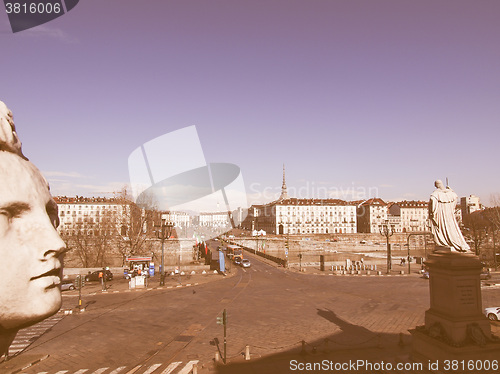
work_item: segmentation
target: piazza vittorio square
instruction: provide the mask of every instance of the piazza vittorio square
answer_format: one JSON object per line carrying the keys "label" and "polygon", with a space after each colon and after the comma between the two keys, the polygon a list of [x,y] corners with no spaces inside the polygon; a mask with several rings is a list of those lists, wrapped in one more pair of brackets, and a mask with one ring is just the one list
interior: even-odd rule
{"label": "piazza vittorio square", "polygon": [[135,0],[4,0],[0,13],[0,32],[4,54],[0,106],[0,374],[403,373],[498,373],[500,369],[500,217],[498,126],[500,4],[496,1],[301,0],[183,1],[146,2]]}

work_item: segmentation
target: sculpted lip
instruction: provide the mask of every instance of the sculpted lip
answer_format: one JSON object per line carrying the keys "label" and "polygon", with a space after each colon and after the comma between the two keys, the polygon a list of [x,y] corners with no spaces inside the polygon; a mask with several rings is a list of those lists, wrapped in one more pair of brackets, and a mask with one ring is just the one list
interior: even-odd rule
{"label": "sculpted lip", "polygon": [[60,268],[55,268],[42,274],[31,278],[31,280],[34,280],[48,276],[54,276],[59,277],[60,275]]}

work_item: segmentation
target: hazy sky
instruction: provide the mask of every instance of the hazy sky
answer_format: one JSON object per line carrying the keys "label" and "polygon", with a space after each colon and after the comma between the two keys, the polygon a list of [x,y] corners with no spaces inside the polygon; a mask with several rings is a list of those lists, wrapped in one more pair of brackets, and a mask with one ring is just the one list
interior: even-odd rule
{"label": "hazy sky", "polygon": [[[25,154],[41,169],[51,183],[53,194],[98,196],[116,190],[129,181],[127,159],[131,152],[145,142],[177,129],[196,124],[206,161],[234,163],[241,168],[250,201],[268,201],[277,196],[281,186],[282,163],[286,164],[289,194],[298,197],[339,197],[348,199],[378,196],[386,200],[428,199],[435,179],[448,177],[452,188],[461,196],[476,194],[487,203],[491,194],[500,192],[499,155],[500,119],[500,0],[418,0],[220,0],[83,0],[67,15],[33,29],[12,35],[2,4],[0,18],[1,71],[0,98],[13,112]],[[177,157],[190,158],[190,148]]]}

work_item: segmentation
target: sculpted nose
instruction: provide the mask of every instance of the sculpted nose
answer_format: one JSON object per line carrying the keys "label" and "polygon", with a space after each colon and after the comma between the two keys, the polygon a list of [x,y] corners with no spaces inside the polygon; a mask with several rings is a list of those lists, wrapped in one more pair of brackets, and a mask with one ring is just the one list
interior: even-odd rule
{"label": "sculpted nose", "polygon": [[51,226],[47,231],[46,235],[46,239],[43,245],[43,257],[50,257],[50,255],[57,257],[61,256],[66,250],[66,245],[59,235],[55,229]]}
{"label": "sculpted nose", "polygon": [[59,235],[48,216],[44,216],[35,226],[32,231],[32,237],[31,239],[35,244],[38,249],[38,254],[41,258],[43,260],[53,257],[58,257],[66,251],[66,245]]}

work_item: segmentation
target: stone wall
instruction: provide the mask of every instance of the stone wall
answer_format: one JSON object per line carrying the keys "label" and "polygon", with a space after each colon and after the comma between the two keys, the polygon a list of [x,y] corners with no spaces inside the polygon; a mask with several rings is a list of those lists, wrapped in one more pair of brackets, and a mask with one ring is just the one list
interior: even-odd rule
{"label": "stone wall", "polygon": [[[354,261],[363,261],[368,264],[385,264],[387,251],[386,238],[380,234],[358,234],[314,235],[301,236],[291,235],[289,239],[288,260],[289,265],[297,264],[301,261],[304,266],[319,266],[320,255],[325,255],[325,266],[345,265],[347,259]],[[262,237],[236,237],[231,239],[234,243],[263,252],[268,255],[283,259],[287,258],[285,251],[286,236],[271,236]],[[426,257],[434,248],[429,234],[425,242],[423,236],[410,236],[410,256],[415,257]],[[407,244],[408,234],[402,233],[393,235],[390,239],[392,246],[392,254],[393,262],[397,262],[401,258],[407,256],[408,250]],[[301,254],[303,259],[298,259]]]}

